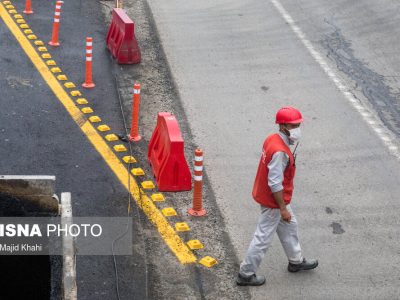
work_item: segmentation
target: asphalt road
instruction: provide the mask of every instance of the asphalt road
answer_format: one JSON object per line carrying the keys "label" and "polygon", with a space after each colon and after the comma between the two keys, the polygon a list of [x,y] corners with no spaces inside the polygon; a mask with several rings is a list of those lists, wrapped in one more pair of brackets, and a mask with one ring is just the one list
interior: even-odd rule
{"label": "asphalt road", "polygon": [[[94,216],[127,216],[127,192],[55,96],[23,51],[1,19],[0,24],[0,68],[1,72],[0,83],[1,92],[0,99],[0,144],[0,173],[16,175],[55,175],[57,193],[72,192],[73,216],[89,217]],[[94,66],[96,89],[89,91],[80,88],[90,102],[92,107],[115,132],[123,132],[123,126],[109,54],[104,45],[104,39],[107,29],[103,19],[100,2],[94,1],[84,2],[75,1],[64,3],[60,31],[61,48],[53,49],[48,45],[50,52],[69,79],[79,85],[83,82],[85,37],[94,36],[94,61],[101,62]],[[117,299],[113,260],[111,256],[77,256],[77,275],[78,299]],[[138,218],[134,212],[134,255],[129,257],[116,257],[120,279],[121,299],[144,299],[147,287],[144,275],[144,255],[139,250],[143,241],[138,232]],[[52,21],[54,14],[54,4],[46,1],[34,2],[34,14],[25,18],[38,38],[46,42],[50,41]],[[13,5],[21,12],[24,4],[18,2]],[[23,283],[14,283],[16,289],[23,289]]]}
{"label": "asphalt road", "polygon": [[[297,106],[304,114],[303,139],[298,151],[298,167],[293,204],[300,226],[300,237],[305,256],[319,258],[319,269],[307,273],[289,274],[286,270],[287,262],[277,238],[258,272],[267,276],[267,285],[250,289],[254,299],[396,299],[400,298],[399,205],[399,161],[382,140],[392,136],[391,147],[399,146],[399,101],[398,80],[400,63],[398,59],[399,2],[386,0],[380,1],[274,1],[282,4],[311,45],[326,62],[336,78],[345,84],[341,91],[323,69],[270,0],[224,0],[220,1],[148,0],[194,137],[194,142],[202,147],[205,153],[205,167],[238,257],[243,257],[252,236],[260,210],[251,198],[251,190],[263,141],[267,134],[275,131],[274,114],[283,105]],[[343,91],[355,99],[356,104],[371,112],[377,124],[385,124],[384,129],[376,130],[368,124]]]}

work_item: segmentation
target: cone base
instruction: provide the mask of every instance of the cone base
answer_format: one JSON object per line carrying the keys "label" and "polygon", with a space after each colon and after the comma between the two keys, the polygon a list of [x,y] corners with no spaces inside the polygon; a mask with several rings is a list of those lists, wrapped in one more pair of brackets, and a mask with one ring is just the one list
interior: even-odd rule
{"label": "cone base", "polygon": [[48,44],[52,46],[60,46],[60,44],[61,43],[57,42],[50,41]]}
{"label": "cone base", "polygon": [[191,207],[188,211],[189,214],[193,216],[205,216],[206,214],[206,213],[205,209],[201,208],[201,210],[197,211],[199,210],[195,210],[192,208]]}
{"label": "cone base", "polygon": [[86,82],[81,85],[85,88],[94,88],[95,86],[95,84],[93,83],[86,83]]}
{"label": "cone base", "polygon": [[137,142],[141,140],[141,136],[139,135],[132,137],[130,134],[128,137],[129,141],[132,141]]}
{"label": "cone base", "polygon": [[31,10],[28,11],[24,10],[23,13],[26,14],[33,14],[33,11]]}

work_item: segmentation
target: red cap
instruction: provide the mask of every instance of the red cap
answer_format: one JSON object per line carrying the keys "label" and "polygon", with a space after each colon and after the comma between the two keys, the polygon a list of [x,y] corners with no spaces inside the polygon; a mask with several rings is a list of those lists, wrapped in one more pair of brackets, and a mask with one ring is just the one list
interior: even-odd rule
{"label": "red cap", "polygon": [[303,120],[301,112],[293,107],[287,106],[288,107],[284,107],[279,110],[278,111],[276,115],[276,123],[279,124],[295,124],[303,122]]}

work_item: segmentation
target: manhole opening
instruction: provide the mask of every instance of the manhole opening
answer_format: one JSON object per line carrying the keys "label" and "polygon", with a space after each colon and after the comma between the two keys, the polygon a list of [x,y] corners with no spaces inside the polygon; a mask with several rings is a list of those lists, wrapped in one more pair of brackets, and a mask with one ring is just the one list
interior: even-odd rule
{"label": "manhole opening", "polygon": [[[62,278],[62,257],[53,255],[0,255],[0,265],[2,270],[0,273],[0,299],[38,299],[42,300],[51,299],[60,299]],[[15,197],[8,194],[0,192],[0,217],[25,217],[35,215],[30,205],[28,214],[27,210],[26,201],[19,197]],[[46,213],[38,211],[38,215],[46,217]]]}

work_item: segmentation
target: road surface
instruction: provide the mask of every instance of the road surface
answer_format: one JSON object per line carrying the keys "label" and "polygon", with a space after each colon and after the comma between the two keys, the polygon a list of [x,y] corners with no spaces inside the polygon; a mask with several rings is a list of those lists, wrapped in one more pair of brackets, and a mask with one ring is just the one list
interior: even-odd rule
{"label": "road surface", "polygon": [[250,289],[254,299],[395,299],[400,296],[399,215],[400,172],[398,155],[400,132],[398,77],[399,73],[399,3],[395,1],[310,1],[226,0],[218,1],[148,0],[196,143],[203,148],[205,155],[205,168],[238,257],[242,258],[253,234],[260,208],[251,200],[251,191],[263,141],[267,134],[275,131],[274,114],[281,106],[292,105],[302,110],[305,121],[302,128],[304,137],[298,150],[298,166],[293,206],[300,224],[300,237],[305,257],[319,258],[320,268],[307,273],[289,274],[286,270],[287,262],[277,238],[258,272],[267,276],[266,286]]}

